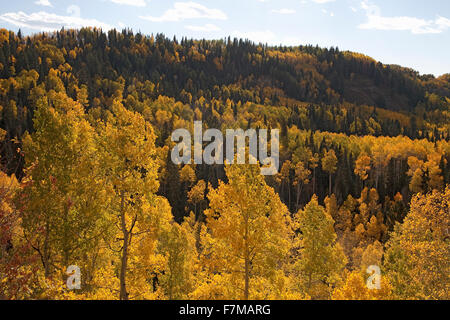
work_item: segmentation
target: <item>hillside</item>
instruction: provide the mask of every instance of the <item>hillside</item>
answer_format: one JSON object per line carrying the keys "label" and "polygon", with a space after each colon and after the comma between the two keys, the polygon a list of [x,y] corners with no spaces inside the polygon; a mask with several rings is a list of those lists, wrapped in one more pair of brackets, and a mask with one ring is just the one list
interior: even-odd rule
{"label": "hillside", "polygon": [[[103,32],[96,29],[69,30],[25,36],[2,29],[0,35],[0,150],[2,169],[0,173],[0,284],[0,299],[269,299],[448,299],[448,276],[443,269],[450,265],[448,239],[450,185],[450,73],[437,78],[400,66],[382,64],[362,54],[311,46],[273,47],[237,39],[212,40],[168,39],[163,35],[147,36],[127,30]],[[204,128],[280,129],[280,170],[276,175],[263,177],[255,165],[176,164],[171,160],[172,132],[183,127],[192,133],[194,122],[202,120]],[[60,287],[67,266],[75,264],[83,269],[83,290],[73,292]],[[365,270],[372,265],[383,267],[383,290],[371,291],[365,287]]]}
{"label": "hillside", "polygon": [[[422,76],[410,69],[382,64],[364,55],[348,52],[342,52],[337,48],[324,49],[311,46],[287,47],[270,47],[236,39],[213,41],[180,39],[180,41],[167,39],[163,35],[147,36],[129,31],[104,33],[98,30],[83,29],[79,31],[69,30],[52,34],[41,34],[25,38],[2,29],[0,40],[0,75],[2,79],[19,76],[25,70],[35,70],[38,74],[36,85],[43,83],[51,68],[66,75],[65,82],[74,88],[87,85],[89,105],[93,106],[95,97],[101,100],[112,95],[116,87],[123,88],[125,99],[135,83],[144,83],[152,89],[151,96],[166,95],[184,103],[191,103],[201,98],[245,103],[252,102],[259,104],[281,105],[306,103],[337,106],[352,105],[352,112],[358,112],[360,106],[376,107],[424,119],[413,130],[408,126],[402,126],[402,133],[415,137],[427,135],[418,131],[440,129],[440,135],[446,132],[450,79],[448,75],[436,79],[432,76]],[[381,118],[375,112],[374,119],[381,124],[383,136],[399,134],[385,122],[398,119],[391,113],[391,119]],[[356,133],[365,134],[371,132],[364,130]]]}

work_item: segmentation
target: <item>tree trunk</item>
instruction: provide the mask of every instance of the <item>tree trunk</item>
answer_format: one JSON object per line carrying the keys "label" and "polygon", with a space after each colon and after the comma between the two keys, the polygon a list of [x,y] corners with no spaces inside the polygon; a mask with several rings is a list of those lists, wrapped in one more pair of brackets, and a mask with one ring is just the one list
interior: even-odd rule
{"label": "tree trunk", "polygon": [[49,277],[51,272],[50,267],[50,259],[49,240],[49,222],[47,221],[46,223],[45,236],[43,249],[42,260],[44,268],[44,274],[47,279]]}
{"label": "tree trunk", "polygon": [[[245,262],[245,281],[244,296],[244,300],[248,300],[249,298],[249,261],[248,257],[246,257]],[[246,254],[247,256],[247,253]]]}
{"label": "tree trunk", "polygon": [[289,201],[288,205],[289,211],[291,208],[291,188],[290,181],[288,181],[287,185],[288,193],[288,197]]}
{"label": "tree trunk", "polygon": [[296,208],[297,212],[299,210],[299,206],[300,196],[301,192],[300,183],[298,183],[297,188],[297,193],[296,204]]}
{"label": "tree trunk", "polygon": [[249,234],[248,225],[248,216],[246,216],[245,219],[245,236],[244,234],[245,240],[244,238],[245,244],[245,264],[244,279],[245,283],[244,292],[244,300],[248,300],[249,298],[249,284],[250,278],[249,280],[250,266],[250,258],[248,238]]}
{"label": "tree trunk", "polygon": [[124,208],[124,196],[122,193],[121,200],[121,225],[123,236],[123,245],[121,261],[120,280],[120,300],[128,300],[128,295],[126,287],[126,276],[128,256],[128,246],[129,236],[126,224]]}
{"label": "tree trunk", "polygon": [[316,180],[316,176],[315,172],[316,170],[314,167],[313,172],[313,194],[315,194],[315,188]]}
{"label": "tree trunk", "polygon": [[330,172],[329,177],[329,196],[331,196],[332,192],[332,175]]}

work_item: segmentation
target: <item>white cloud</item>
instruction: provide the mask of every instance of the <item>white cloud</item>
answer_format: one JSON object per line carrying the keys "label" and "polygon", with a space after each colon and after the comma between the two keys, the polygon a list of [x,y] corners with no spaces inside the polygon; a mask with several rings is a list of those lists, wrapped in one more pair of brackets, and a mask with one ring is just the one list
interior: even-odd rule
{"label": "white cloud", "polygon": [[434,27],[434,22],[412,17],[392,17],[372,16],[368,16],[368,21],[365,23],[360,25],[359,28],[362,29],[390,30],[405,31],[410,31],[414,34],[435,33],[441,33],[443,29]]}
{"label": "white cloud", "polygon": [[66,12],[72,16],[73,17],[81,18],[81,10],[79,6],[75,5],[71,5],[67,8]]}
{"label": "white cloud", "polygon": [[50,2],[49,0],[39,0],[34,2],[36,3],[34,4],[44,6],[53,7],[53,6]]}
{"label": "white cloud", "polygon": [[312,0],[313,2],[321,4],[332,2],[336,1],[334,0]]}
{"label": "white cloud", "polygon": [[368,16],[379,16],[381,15],[381,11],[379,7],[378,6],[371,3],[367,0],[363,0],[361,3],[361,8],[365,11]]}
{"label": "white cloud", "polygon": [[275,10],[270,11],[273,13],[282,14],[295,14],[296,12],[296,10],[284,8],[283,9]]}
{"label": "white cloud", "polygon": [[366,15],[368,20],[367,22],[358,26],[361,29],[384,30],[409,31],[414,34],[436,34],[441,33],[450,27],[450,20],[443,17],[439,17],[434,20],[427,20],[419,18],[403,16],[391,17],[384,17],[381,15],[381,11],[379,7],[364,0],[361,4],[362,9],[366,11]]}
{"label": "white cloud", "polygon": [[20,11],[18,12],[13,12],[0,15],[0,19],[7,22],[22,28],[29,28],[35,30],[44,31],[48,32],[58,30],[64,27],[69,28],[94,27],[98,27],[107,30],[112,29],[113,27],[94,19],[84,19],[78,16],[62,16],[42,11],[29,14]]}
{"label": "white cloud", "polygon": [[126,5],[134,6],[139,7],[145,7],[146,5],[146,4],[145,0],[109,0],[112,2],[117,4]]}
{"label": "white cloud", "polygon": [[148,20],[154,22],[173,22],[180,21],[188,19],[197,19],[204,18],[202,19],[221,20],[226,20],[227,16],[224,12],[218,9],[210,9],[200,4],[193,2],[176,2],[173,8],[167,10],[163,15],[159,17],[149,16],[140,16],[141,19]]}
{"label": "white cloud", "polygon": [[203,26],[197,26],[189,25],[185,26],[185,28],[192,31],[201,32],[214,32],[222,30],[217,26],[213,24],[207,24]]}
{"label": "white cloud", "polygon": [[435,22],[440,28],[450,28],[450,19],[448,19],[444,17],[440,17],[436,19]]}

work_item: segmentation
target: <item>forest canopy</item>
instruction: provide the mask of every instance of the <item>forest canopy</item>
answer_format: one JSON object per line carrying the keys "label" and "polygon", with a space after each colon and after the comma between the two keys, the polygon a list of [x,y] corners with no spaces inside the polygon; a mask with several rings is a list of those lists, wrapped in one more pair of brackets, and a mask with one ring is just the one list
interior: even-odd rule
{"label": "forest canopy", "polygon": [[[449,299],[450,253],[449,239],[450,217],[450,74],[436,78],[399,66],[383,64],[362,54],[314,46],[274,47],[239,39],[208,40],[170,39],[161,34],[147,36],[127,29],[120,32],[86,28],[25,36],[4,29],[0,30],[0,136],[1,140],[0,205],[0,299]],[[280,169],[278,175],[263,177],[254,165],[176,165],[170,160],[171,132],[182,127],[192,132],[194,121],[201,121],[206,129],[280,129]],[[67,266],[79,266],[82,277],[81,289],[67,290]],[[369,290],[366,285],[368,266],[381,267],[380,290]]]}

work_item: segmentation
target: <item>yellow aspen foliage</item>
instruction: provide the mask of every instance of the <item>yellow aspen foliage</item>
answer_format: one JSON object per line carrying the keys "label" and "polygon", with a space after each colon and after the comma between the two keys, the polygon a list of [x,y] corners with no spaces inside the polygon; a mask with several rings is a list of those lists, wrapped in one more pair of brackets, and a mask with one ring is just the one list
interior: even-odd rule
{"label": "yellow aspen foliage", "polygon": [[352,232],[351,242],[352,246],[349,251],[346,251],[351,253],[349,257],[351,261],[351,265],[355,268],[361,265],[361,258],[365,247],[370,243],[370,239],[368,238],[367,231],[363,224],[361,223],[356,226],[354,233]]}
{"label": "yellow aspen foliage", "polygon": [[296,200],[296,206],[297,210],[298,210],[300,203],[300,198],[303,186],[308,184],[311,172],[309,169],[307,169],[302,161],[300,161],[295,165],[294,170],[294,179],[293,184],[296,188],[297,195]]}
{"label": "yellow aspen foliage", "polygon": [[204,200],[204,196],[206,188],[206,183],[204,180],[200,180],[188,193],[188,200],[190,203],[197,204]]}
{"label": "yellow aspen foliage", "polygon": [[334,222],[332,218],[323,207],[318,204],[317,196],[314,196],[304,209],[300,211],[296,214],[295,219],[300,232],[298,235],[299,248],[295,269],[299,277],[300,285],[309,296],[314,299],[323,299],[328,297],[333,285],[338,282],[342,271],[347,262],[347,259],[340,245],[336,242],[337,238],[334,228]]}
{"label": "yellow aspen foliage", "polygon": [[403,201],[403,197],[401,193],[399,191],[394,197],[394,201],[398,203],[402,202]]}
{"label": "yellow aspen foliage", "polygon": [[180,174],[180,179],[181,181],[186,183],[190,186],[196,181],[196,177],[195,172],[191,165],[186,165],[181,169]]}
{"label": "yellow aspen foliage", "polygon": [[339,207],[337,203],[336,197],[334,194],[329,197],[327,196],[324,201],[327,214],[331,216],[336,223],[336,220],[339,216]]}
{"label": "yellow aspen foliage", "polygon": [[104,232],[103,210],[105,197],[103,182],[98,176],[99,161],[95,142],[95,132],[85,118],[83,107],[62,93],[53,92],[39,99],[34,119],[35,132],[31,135],[26,135],[23,140],[23,149],[25,156],[26,175],[22,181],[23,187],[17,198],[24,229],[24,237],[40,256],[45,276],[49,276],[56,271],[63,272],[69,265],[76,264],[83,268],[88,264],[90,249],[98,246],[99,234]]}
{"label": "yellow aspen foliage", "polygon": [[362,253],[360,266],[361,272],[366,272],[367,268],[372,265],[381,266],[382,264],[382,260],[384,252],[383,247],[383,246],[379,241],[375,241],[375,242],[367,246],[363,253]]}
{"label": "yellow aspen foliage", "polygon": [[288,160],[284,162],[279,173],[277,173],[276,178],[277,183],[281,186],[284,181],[288,181],[290,173],[290,170],[292,166],[292,163]]}
{"label": "yellow aspen foliage", "polygon": [[332,300],[391,300],[392,296],[391,292],[392,290],[391,286],[387,279],[383,276],[381,276],[380,285],[380,289],[369,289],[366,282],[369,275],[368,274],[365,278],[362,273],[358,271],[352,271],[347,277],[343,286],[335,289],[332,295]]}
{"label": "yellow aspen foliage", "polygon": [[414,193],[418,193],[424,191],[423,188],[423,170],[424,162],[413,156],[412,156],[408,158],[408,163],[409,169],[407,173],[411,178],[410,184],[409,185],[409,189]]}
{"label": "yellow aspen foliage", "polygon": [[426,195],[418,194],[412,199],[411,208],[402,225],[397,225],[393,234],[387,245],[384,267],[393,286],[396,297],[402,299],[437,299],[448,300],[450,289],[450,253],[449,236],[450,214],[450,186],[442,193],[436,190]]}
{"label": "yellow aspen foliage", "polygon": [[335,153],[333,149],[331,149],[325,153],[322,159],[322,166],[323,170],[329,174],[329,195],[331,195],[332,183],[332,174],[337,171],[337,166],[338,160]]}
{"label": "yellow aspen foliage", "polygon": [[6,29],[2,28],[1,30],[0,28],[0,44],[9,43],[9,31]]}
{"label": "yellow aspen foliage", "polygon": [[45,82],[46,88],[48,91],[53,90],[57,92],[66,92],[63,82],[59,76],[59,71],[55,69],[50,69],[47,77]]}
{"label": "yellow aspen foliage", "polygon": [[[335,221],[335,229],[338,234],[343,232],[345,231],[349,231],[352,227],[353,213],[355,210],[357,204],[357,200],[356,200],[350,195],[349,195],[344,203],[339,209],[339,211],[336,217],[332,217]],[[328,212],[332,212],[331,210]]]}
{"label": "yellow aspen foliage", "polygon": [[[129,247],[129,259],[127,267],[126,282],[127,287],[128,299],[135,300],[155,300],[164,298],[164,291],[156,284],[158,280],[166,271],[166,257],[164,252],[161,248],[161,244],[165,240],[164,236],[171,230],[173,222],[171,208],[166,198],[160,197],[155,197],[155,199],[145,204],[142,209],[144,214],[142,215],[140,220],[135,226],[134,231],[129,235],[133,237]],[[120,265],[122,268],[123,255],[120,260]]]}
{"label": "yellow aspen foliage", "polygon": [[386,227],[382,222],[382,220],[379,221],[378,219],[382,219],[382,217],[372,216],[367,224],[367,235],[373,239],[374,240],[381,240],[382,235],[386,232]]}
{"label": "yellow aspen foliage", "polygon": [[427,156],[428,161],[424,164],[425,170],[427,171],[428,175],[428,187],[429,191],[436,189],[437,190],[442,190],[444,182],[443,176],[442,175],[442,171],[440,167],[440,163],[442,156],[441,154],[437,153],[432,153]]}
{"label": "yellow aspen foliage", "polygon": [[202,203],[206,202],[205,197],[206,187],[206,183],[203,179],[197,182],[197,183],[188,193],[188,202],[194,205],[194,212],[198,217],[199,210],[202,210]]}
{"label": "yellow aspen foliage", "polygon": [[[147,216],[134,228],[133,239],[128,249],[127,274],[126,280],[128,299],[137,300],[161,300],[166,298],[163,288],[157,285],[158,278],[167,271],[166,260],[166,254],[160,245],[165,240],[164,236],[168,233],[172,225],[172,217],[170,205],[166,199],[159,197],[155,199],[153,206],[148,204],[145,209]],[[120,298],[120,281],[121,257],[116,252],[111,250],[113,246],[108,244],[97,252],[96,261],[96,270],[89,282],[83,281],[83,286],[89,286],[84,290],[67,290],[64,283],[55,282],[54,286],[58,288],[57,293],[52,293],[51,297],[56,299],[75,300],[116,300]],[[82,272],[82,279],[87,276]]]}
{"label": "yellow aspen foliage", "polygon": [[31,291],[38,285],[37,266],[36,262],[37,258],[32,249],[21,236],[23,232],[21,225],[21,221],[16,211],[15,205],[13,200],[20,187],[18,182],[14,175],[9,176],[0,170],[0,300],[17,300],[34,298],[36,294]]}
{"label": "yellow aspen foliage", "polygon": [[282,270],[283,265],[288,257],[290,248],[289,216],[287,208],[283,205],[273,189],[267,186],[257,165],[230,165],[225,168],[229,183],[220,182],[219,187],[210,191],[208,197],[210,201],[210,208],[205,210],[207,231],[202,234],[203,257],[202,262],[205,269],[216,276],[207,278],[203,286],[221,288],[222,292],[209,296],[230,299],[252,299],[257,297],[259,293],[255,286],[263,281],[268,291],[274,290],[279,277],[278,270]]}
{"label": "yellow aspen foliage", "polygon": [[153,218],[158,218],[149,210],[157,200],[155,194],[159,188],[155,141],[155,135],[151,126],[140,114],[126,110],[120,102],[115,101],[112,107],[113,112],[106,123],[99,125],[99,143],[100,153],[103,160],[101,169],[105,177],[109,191],[109,209],[111,213],[111,224],[117,227],[118,235],[113,237],[120,239],[119,249],[120,255],[120,299],[127,300],[130,294],[126,284],[128,274],[128,265],[133,247],[133,238],[138,234],[153,231],[146,227]]}
{"label": "yellow aspen foliage", "polygon": [[[45,299],[66,300],[117,300],[118,298],[119,279],[116,272],[116,265],[106,258],[107,263],[99,263],[92,277],[89,282],[89,290],[68,290],[65,282],[58,279],[46,280],[42,286],[47,288],[44,294],[41,298]],[[108,257],[109,254],[104,247],[98,253],[100,257]],[[83,280],[85,276],[82,272],[82,289],[86,285]]]}
{"label": "yellow aspen foliage", "polygon": [[75,50],[70,50],[69,53],[69,57],[73,60],[75,60],[77,58],[77,54]]}
{"label": "yellow aspen foliage", "polygon": [[417,168],[414,172],[411,178],[410,184],[409,185],[409,189],[414,193],[419,193],[424,191],[423,188],[424,183],[423,180],[423,172],[421,168]]}
{"label": "yellow aspen foliage", "polygon": [[195,216],[191,215],[185,219],[181,225],[173,223],[169,229],[163,233],[160,242],[160,251],[165,257],[164,273],[159,276],[159,282],[163,289],[165,298],[172,300],[186,300],[194,290],[196,282],[195,279],[197,262],[196,239],[195,235],[197,226],[195,222]]}
{"label": "yellow aspen foliage", "polygon": [[442,190],[444,183],[444,179],[442,175],[442,171],[439,166],[439,163],[427,162],[426,164],[428,171],[428,178],[429,176],[428,186],[429,190]]}
{"label": "yellow aspen foliage", "polygon": [[308,184],[309,182],[309,177],[311,173],[310,170],[307,169],[303,163],[303,162],[300,161],[295,165],[294,170],[295,174],[294,185],[295,186],[303,184]]}
{"label": "yellow aspen foliage", "polygon": [[77,101],[85,107],[89,107],[89,99],[88,89],[86,85],[82,85],[81,88],[78,89],[76,93],[77,93]]}
{"label": "yellow aspen foliage", "polygon": [[290,173],[292,166],[292,162],[288,160],[283,163],[280,172],[275,175],[275,181],[279,188],[280,195],[281,195],[285,194],[285,190],[287,189],[288,197],[288,205],[289,207],[291,202],[290,177]]}
{"label": "yellow aspen foliage", "polygon": [[[29,35],[0,28],[0,300],[19,299],[162,299],[450,299],[449,218],[450,144],[450,74],[438,77],[420,75],[407,68],[386,65],[360,54],[307,46],[280,49],[239,40],[169,40],[163,35],[147,36],[127,30],[103,32],[95,27]],[[207,148],[206,131],[216,128],[229,143],[228,129],[279,130],[279,145],[265,145],[263,134],[256,140],[260,158],[268,151],[277,160],[278,174],[263,177],[258,165],[226,166],[218,164],[176,165],[171,158],[177,128],[195,134],[194,120],[202,121],[202,139],[194,139],[194,147]],[[379,272],[376,266],[382,267],[381,289],[372,291],[366,281]],[[81,288],[73,289],[68,282],[80,269]]]}
{"label": "yellow aspen foliage", "polygon": [[364,181],[368,178],[368,174],[371,169],[371,159],[367,154],[363,153],[357,158],[354,172],[360,177],[362,181]]}
{"label": "yellow aspen foliage", "polygon": [[205,271],[199,272],[199,278],[202,279],[198,283],[194,291],[190,296],[190,299],[195,300],[223,300],[236,299],[234,300],[242,299],[242,290],[240,290],[240,281],[230,273],[213,273]]}

